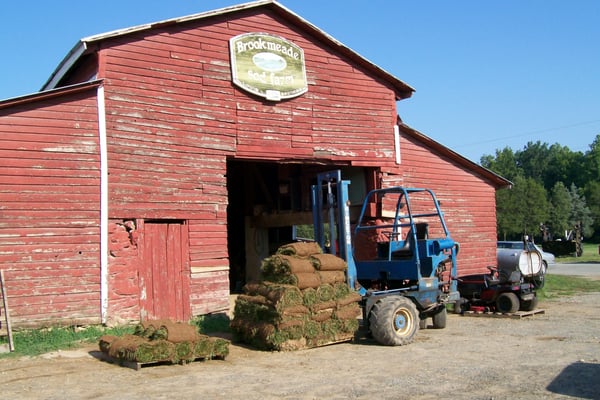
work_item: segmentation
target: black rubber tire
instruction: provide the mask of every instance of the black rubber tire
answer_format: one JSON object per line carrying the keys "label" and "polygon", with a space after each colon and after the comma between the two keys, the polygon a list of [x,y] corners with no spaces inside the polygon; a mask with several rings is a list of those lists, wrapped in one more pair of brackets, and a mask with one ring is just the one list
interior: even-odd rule
{"label": "black rubber tire", "polygon": [[433,328],[436,329],[443,329],[446,327],[447,319],[447,311],[445,306],[444,305],[437,313],[432,316],[433,324]]}
{"label": "black rubber tire", "polygon": [[373,306],[369,318],[370,329],[374,339],[381,344],[391,346],[405,345],[412,342],[416,333],[419,328],[419,315],[413,302],[408,298],[401,296],[389,296],[382,299]]}
{"label": "black rubber tire", "polygon": [[504,292],[506,293],[501,293],[498,297],[496,301],[496,311],[503,313],[514,313],[518,311],[520,307],[520,302],[518,297],[515,293],[509,292]]}
{"label": "black rubber tire", "polygon": [[531,300],[523,301],[521,301],[521,308],[519,308],[523,311],[532,311],[537,307],[538,303],[538,299],[539,298],[535,297]]}
{"label": "black rubber tire", "polygon": [[535,277],[534,277],[532,282],[535,289],[538,290],[543,288],[545,284],[545,275],[541,274]]}
{"label": "black rubber tire", "polygon": [[420,330],[427,329],[427,318],[423,318],[425,319],[420,319],[419,324],[419,328]]}

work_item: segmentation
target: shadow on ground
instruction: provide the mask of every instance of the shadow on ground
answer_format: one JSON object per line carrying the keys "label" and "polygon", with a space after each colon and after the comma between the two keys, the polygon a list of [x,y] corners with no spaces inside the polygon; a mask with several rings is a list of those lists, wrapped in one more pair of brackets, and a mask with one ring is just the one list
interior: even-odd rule
{"label": "shadow on ground", "polygon": [[600,364],[581,362],[576,362],[568,366],[548,385],[547,390],[558,394],[587,399],[598,399],[600,395],[600,380],[597,378],[600,377]]}

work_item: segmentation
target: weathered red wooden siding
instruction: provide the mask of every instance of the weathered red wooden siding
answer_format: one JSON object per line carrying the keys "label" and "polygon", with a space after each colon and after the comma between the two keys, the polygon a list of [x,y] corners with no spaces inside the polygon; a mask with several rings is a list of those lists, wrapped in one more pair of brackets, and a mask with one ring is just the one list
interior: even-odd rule
{"label": "weathered red wooden siding", "polygon": [[[396,116],[395,94],[391,89],[354,65],[331,48],[300,31],[292,29],[284,23],[268,15],[250,15],[226,23],[229,31],[222,39],[225,46],[229,37],[249,31],[264,31],[282,36],[304,49],[307,79],[309,86],[308,92],[298,98],[273,105],[261,102],[241,91],[234,90],[237,119],[237,156],[242,157],[272,159],[300,158],[360,163],[378,165],[393,155],[393,126]],[[230,80],[229,70],[223,78]],[[225,52],[221,57],[229,57]]]}
{"label": "weathered red wooden siding", "polygon": [[[339,56],[336,52],[271,16],[252,12],[230,20],[223,18],[155,30],[155,34],[141,33],[115,39],[103,45],[99,55],[106,91],[107,129],[109,160],[110,218],[179,218],[189,221],[190,240],[192,311],[196,314],[228,308],[228,267],[226,209],[228,200],[225,174],[227,157],[276,160],[287,159],[327,160],[380,166],[393,157],[393,126],[396,116],[394,92]],[[305,52],[309,92],[299,98],[275,104],[262,101],[235,88],[231,82],[228,41],[233,36],[251,31],[265,31],[285,37],[302,47]]]}
{"label": "weathered red wooden siding", "polygon": [[96,89],[92,88],[80,93],[0,108],[0,268],[4,269],[12,322],[14,327],[35,326],[64,322],[70,324],[100,322],[99,158]]}
{"label": "weathered red wooden siding", "polygon": [[457,260],[458,275],[487,272],[487,265],[496,265],[496,228],[495,187],[464,167],[436,153],[429,148],[403,134],[400,141],[401,155],[401,164],[397,167],[385,169],[384,184],[388,186],[401,185],[411,187],[427,187],[433,189],[442,206],[447,224],[452,236],[461,245]]}
{"label": "weathered red wooden siding", "polygon": [[[193,316],[229,308],[226,158],[279,161],[292,159],[381,168],[384,185],[426,186],[433,188],[442,202],[453,237],[462,244],[459,256],[460,274],[485,270],[486,265],[495,264],[495,190],[491,183],[411,137],[401,136],[401,164],[396,166],[393,127],[397,120],[394,88],[345,58],[332,45],[314,37],[265,8],[257,9],[120,35],[94,43],[98,51],[84,56],[61,84],[82,82],[97,74],[105,86],[109,176],[108,277],[108,320],[117,323],[140,318],[140,272],[143,268],[137,228],[147,220],[185,220],[189,242],[190,306]],[[14,318],[22,324],[39,325],[47,321],[100,322],[99,156],[96,98],[92,91],[81,94],[65,94],[58,100],[35,101],[26,106],[0,109],[0,205],[0,261],[6,270]],[[304,49],[309,91],[300,97],[275,103],[265,101],[238,89],[232,84],[229,57],[229,38],[252,31],[267,32],[287,38]]]}

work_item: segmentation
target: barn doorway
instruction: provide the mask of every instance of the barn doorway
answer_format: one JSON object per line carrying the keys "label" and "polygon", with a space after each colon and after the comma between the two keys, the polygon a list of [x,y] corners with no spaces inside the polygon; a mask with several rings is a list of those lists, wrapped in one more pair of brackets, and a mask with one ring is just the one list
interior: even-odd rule
{"label": "barn doorway", "polygon": [[187,321],[191,318],[190,299],[190,278],[188,236],[188,227],[185,221],[173,220],[147,220],[141,222],[139,228],[142,233],[141,260],[139,274],[141,320],[156,319],[171,319],[177,321]]}
{"label": "barn doorway", "polygon": [[228,208],[227,213],[230,292],[239,293],[246,282],[259,279],[261,262],[264,258],[274,254],[279,246],[294,241],[295,226],[312,224],[311,184],[315,184],[317,173],[341,168],[343,179],[350,179],[349,195],[353,208],[359,210],[367,191],[376,187],[378,168],[354,167],[345,165],[298,163],[279,163],[248,160],[230,159],[227,163]]}

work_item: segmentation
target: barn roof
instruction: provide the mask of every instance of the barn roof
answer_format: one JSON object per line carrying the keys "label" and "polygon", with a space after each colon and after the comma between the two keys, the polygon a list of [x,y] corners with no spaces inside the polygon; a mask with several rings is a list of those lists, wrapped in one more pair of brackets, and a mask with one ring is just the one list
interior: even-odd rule
{"label": "barn roof", "polygon": [[238,5],[166,20],[121,29],[80,39],[73,48],[61,62],[40,90],[46,90],[55,88],[61,80],[82,56],[93,49],[92,44],[111,38],[127,35],[136,32],[151,30],[156,28],[210,18],[216,16],[231,14],[244,10],[262,8],[271,10],[284,19],[328,44],[357,64],[365,68],[373,74],[390,83],[395,91],[397,100],[409,98],[415,90],[402,81],[352,50],[314,25],[274,0],[260,0]]}

